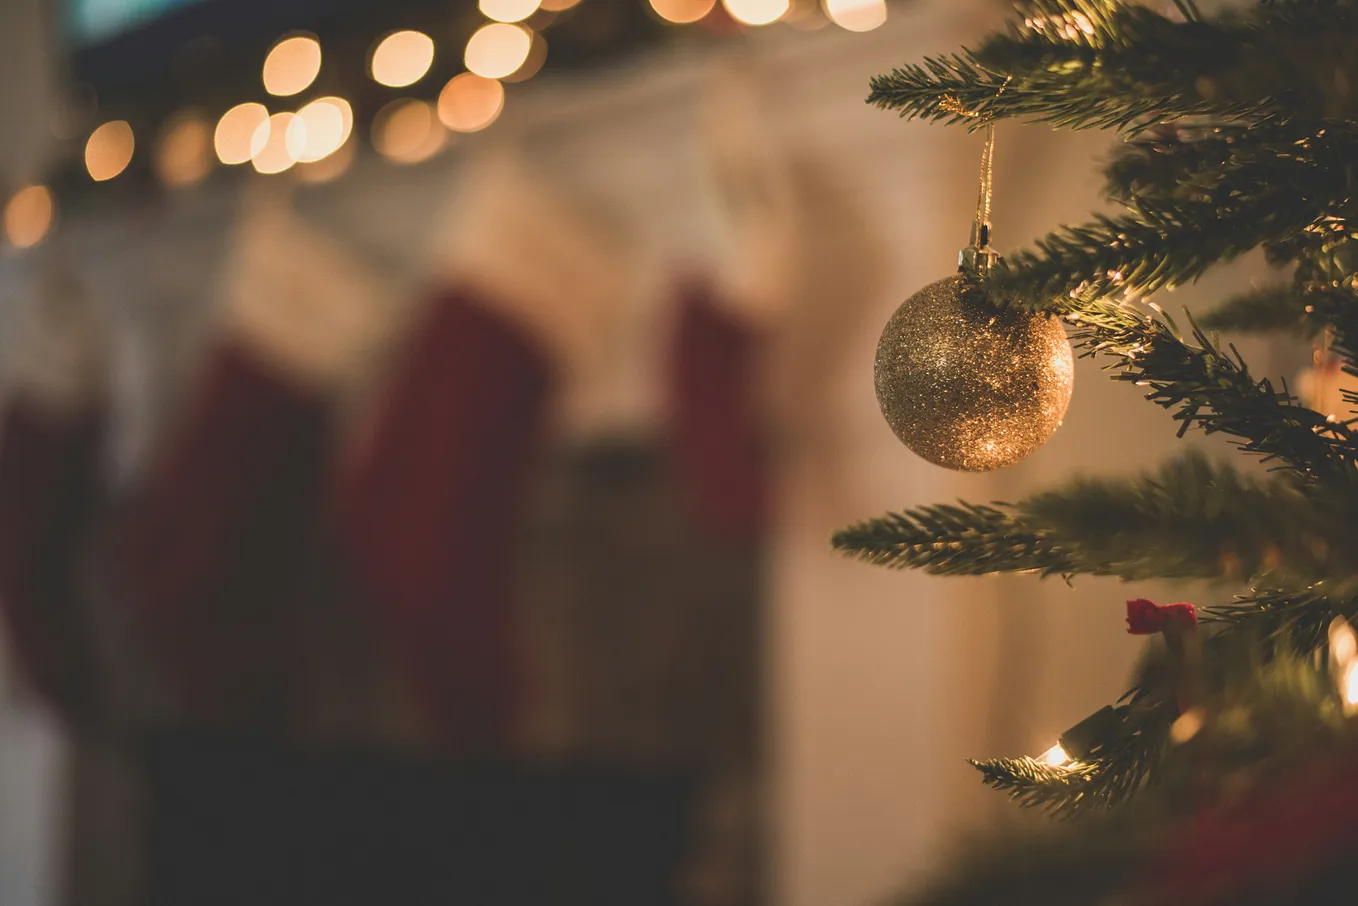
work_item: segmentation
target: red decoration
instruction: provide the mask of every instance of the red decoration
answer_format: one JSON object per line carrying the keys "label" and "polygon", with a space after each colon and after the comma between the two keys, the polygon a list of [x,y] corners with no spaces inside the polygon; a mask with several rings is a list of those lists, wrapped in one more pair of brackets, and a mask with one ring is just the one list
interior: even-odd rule
{"label": "red decoration", "polygon": [[1193,603],[1181,602],[1165,605],[1157,605],[1148,599],[1132,599],[1127,601],[1127,619],[1129,635],[1148,635],[1161,632],[1172,626],[1183,628],[1196,627],[1197,617]]}

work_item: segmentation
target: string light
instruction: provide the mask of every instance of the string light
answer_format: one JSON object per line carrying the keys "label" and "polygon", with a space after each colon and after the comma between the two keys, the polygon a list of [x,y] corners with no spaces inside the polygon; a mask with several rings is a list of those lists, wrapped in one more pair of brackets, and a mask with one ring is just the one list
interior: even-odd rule
{"label": "string light", "polygon": [[439,97],[437,108],[438,117],[445,126],[457,132],[474,132],[486,128],[498,118],[503,109],[505,96],[504,88],[498,80],[484,78],[469,72],[457,75],[446,84]]}
{"label": "string light", "polygon": [[1348,621],[1343,616],[1338,616],[1329,625],[1329,634],[1331,669],[1337,681],[1339,692],[1343,701],[1345,713],[1351,715],[1358,713],[1358,639]]}
{"label": "string light", "polygon": [[1050,767],[1061,768],[1069,766],[1073,760],[1059,742],[1052,746],[1038,757],[1037,761]]}
{"label": "string light", "polygon": [[33,247],[41,242],[49,233],[55,218],[55,202],[51,192],[45,185],[30,185],[19,190],[8,200],[3,212],[3,221],[6,238],[13,247],[21,249]]}
{"label": "string light", "polygon": [[431,104],[423,100],[407,98],[393,101],[379,111],[374,121],[373,132],[373,143],[378,152],[393,163],[408,164],[419,163],[432,157],[442,149],[448,134],[442,127]]}
{"label": "string light", "polygon": [[322,61],[321,46],[315,38],[307,36],[295,36],[280,40],[269,52],[263,64],[262,77],[265,89],[269,94],[277,96],[291,96],[299,93],[311,85],[319,73]]}
{"label": "string light", "polygon": [[655,13],[668,22],[678,24],[685,24],[699,21],[709,14],[716,4],[716,0],[650,0],[650,4]]}
{"label": "string light", "polygon": [[352,128],[352,109],[348,102],[339,97],[323,97],[309,103],[300,109],[287,128],[294,134],[288,136],[290,146],[300,148],[298,163],[315,163],[338,151],[349,138]]}
{"label": "string light", "polygon": [[296,114],[289,112],[281,112],[272,115],[258,127],[251,146],[258,146],[259,150],[252,156],[251,162],[258,173],[271,175],[284,172],[297,163],[306,147],[306,134],[304,126],[298,129],[291,128],[297,120]]}
{"label": "string light", "polygon": [[104,123],[93,131],[86,143],[85,152],[85,164],[90,177],[96,181],[106,181],[114,178],[124,171],[129,164],[134,154],[135,142],[132,127],[125,121],[117,120]]}
{"label": "string light", "polygon": [[202,181],[212,169],[213,128],[211,123],[198,111],[185,111],[177,114],[168,121],[162,132],[155,154],[154,165],[158,176],[166,185],[177,187],[188,187]]}
{"label": "string light", "polygon": [[225,165],[237,165],[246,163],[259,153],[268,135],[259,133],[260,126],[268,122],[269,116],[266,106],[258,103],[250,102],[237,105],[222,115],[217,124],[213,138],[214,149],[219,160]]}
{"label": "string light", "polygon": [[465,50],[464,61],[468,70],[485,78],[500,79],[513,74],[524,65],[532,48],[532,33],[517,24],[492,23],[483,26],[471,36]]}
{"label": "string light", "polygon": [[836,24],[847,30],[857,32],[871,31],[885,23],[887,16],[886,0],[822,0],[826,16]]}
{"label": "string light", "polygon": [[790,7],[790,0],[722,0],[723,4],[730,15],[739,22],[746,25],[759,26],[775,22],[787,13]]}
{"label": "string light", "polygon": [[541,0],[479,0],[479,9],[486,17],[499,22],[509,23],[522,21],[537,12],[542,6]]}
{"label": "string light", "polygon": [[373,52],[370,65],[370,73],[373,80],[386,87],[406,87],[422,79],[432,66],[435,51],[434,42],[428,35],[417,31],[407,30],[392,33],[378,43]]}

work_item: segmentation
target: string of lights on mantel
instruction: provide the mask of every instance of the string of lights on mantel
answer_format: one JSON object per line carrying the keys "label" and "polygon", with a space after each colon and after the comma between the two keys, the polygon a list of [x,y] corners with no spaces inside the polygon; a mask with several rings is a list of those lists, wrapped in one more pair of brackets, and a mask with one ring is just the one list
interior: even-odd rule
{"label": "string of lights on mantel", "polygon": [[[146,145],[155,177],[169,189],[183,189],[203,182],[215,167],[250,166],[263,175],[290,173],[303,182],[320,183],[336,179],[348,169],[356,154],[354,110],[347,99],[328,94],[275,110],[257,100],[242,101],[213,119],[197,109],[183,109],[162,122],[155,136],[138,137],[127,120],[104,121],[87,135],[83,155],[84,174],[96,184],[118,179]],[[485,130],[500,117],[506,102],[505,83],[524,82],[537,74],[547,60],[546,32],[557,15],[594,0],[478,0],[483,21],[460,48],[465,69],[445,83],[435,96],[414,94],[389,101],[373,116],[368,137],[375,152],[396,165],[415,164],[433,158],[459,134]],[[855,32],[871,31],[887,21],[887,0],[642,0],[661,21],[675,26],[718,22],[738,28],[784,24],[803,31],[832,25]],[[412,29],[384,34],[371,47],[365,76],[388,89],[414,88],[424,80],[441,50],[430,36]],[[324,52],[319,40],[311,34],[288,34],[276,41],[263,60],[261,76],[264,91],[273,99],[296,99],[310,89],[320,73]],[[3,237],[10,248],[23,249],[40,244],[57,223],[57,199],[49,185],[33,184],[20,187],[10,195],[3,209]]]}

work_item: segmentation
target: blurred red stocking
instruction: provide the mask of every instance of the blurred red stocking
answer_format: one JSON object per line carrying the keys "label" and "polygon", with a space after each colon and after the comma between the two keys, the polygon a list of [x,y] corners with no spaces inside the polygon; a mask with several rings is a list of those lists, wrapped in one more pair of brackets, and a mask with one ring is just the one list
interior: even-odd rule
{"label": "blurred red stocking", "polygon": [[693,284],[681,293],[668,386],[673,442],[680,473],[704,528],[725,537],[748,538],[758,534],[766,515],[767,483],[762,448],[762,415],[759,397],[759,366],[760,337],[755,328],[719,301],[707,285]]}
{"label": "blurred red stocking", "polygon": [[444,744],[452,750],[475,753],[503,750],[517,726],[522,681],[516,627],[511,605],[511,555],[527,479],[544,429],[549,391],[601,342],[600,313],[614,307],[616,263],[595,246],[581,220],[505,155],[490,163],[474,164],[452,212],[456,227],[440,236],[437,264],[441,286],[409,346],[341,496],[340,527],[344,548],[364,592],[409,666]]}
{"label": "blurred red stocking", "polygon": [[315,556],[332,395],[366,370],[392,334],[394,322],[371,280],[336,243],[310,232],[277,200],[254,198],[247,207],[247,217],[229,273],[224,330],[150,474],[147,485],[122,533],[119,566],[124,588],[169,679],[193,715],[210,721],[278,719],[285,705],[292,635],[290,597],[296,595],[309,559]]}

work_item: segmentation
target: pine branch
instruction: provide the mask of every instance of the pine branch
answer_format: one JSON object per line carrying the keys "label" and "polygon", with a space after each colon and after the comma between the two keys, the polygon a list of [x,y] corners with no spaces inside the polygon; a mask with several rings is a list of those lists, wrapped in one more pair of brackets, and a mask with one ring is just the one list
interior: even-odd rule
{"label": "pine branch", "polygon": [[1114,379],[1145,387],[1147,399],[1174,413],[1182,434],[1193,426],[1235,438],[1244,452],[1287,465],[1309,481],[1317,481],[1346,492],[1358,483],[1355,435],[1348,426],[1327,421],[1325,416],[1298,404],[1286,391],[1275,391],[1269,379],[1255,380],[1234,347],[1228,356],[1194,324],[1191,345],[1176,335],[1172,320],[1141,315],[1128,303],[1110,301],[1095,294],[1058,298],[1040,308],[1054,312],[1078,327],[1072,339],[1088,353],[1115,357]]}
{"label": "pine branch", "polygon": [[1255,125],[1178,123],[1154,130],[1118,146],[1105,170],[1108,196],[1125,204],[1140,199],[1212,202],[1233,209],[1243,199],[1307,195],[1318,218],[1333,205],[1342,211],[1348,202],[1343,193],[1357,135],[1349,123],[1329,123],[1319,126],[1302,121],[1278,119]]}
{"label": "pine branch", "polygon": [[1012,514],[998,507],[963,503],[957,506],[924,506],[861,523],[833,534],[831,547],[867,562],[896,569],[915,568],[936,575],[977,575],[1004,572],[1035,572],[1043,576],[1074,572],[1074,563],[1069,553],[1037,530],[1021,525]]}
{"label": "pine branch", "polygon": [[1253,333],[1289,330],[1301,333],[1312,333],[1307,328],[1307,302],[1293,288],[1283,285],[1272,285],[1234,296],[1203,316],[1201,323],[1205,329]]}
{"label": "pine branch", "polygon": [[872,80],[869,102],[907,117],[954,123],[970,120],[973,127],[997,118],[1015,117],[1071,128],[1138,129],[1186,117],[1203,116],[1222,121],[1262,122],[1274,118],[1304,117],[1337,121],[1352,117],[1356,102],[1347,86],[1358,83],[1358,17],[1348,4],[1281,4],[1257,8],[1248,15],[1176,22],[1140,6],[1120,2],[1054,1],[1030,4],[1024,24],[1006,35],[994,36],[977,49],[900,68]]}
{"label": "pine branch", "polygon": [[1093,222],[1057,230],[1037,242],[1035,251],[1023,250],[1004,259],[992,270],[985,283],[988,294],[1002,304],[1012,300],[1046,300],[1080,291],[1107,295],[1132,290],[1145,295],[1194,280],[1213,265],[1236,258],[1270,241],[1285,240],[1310,229],[1328,213],[1323,204],[1311,202],[1300,183],[1296,193],[1276,190],[1256,197],[1236,196],[1232,202],[1145,199],[1133,202],[1127,214],[1118,217],[1098,216]]}
{"label": "pine branch", "polygon": [[1285,581],[1303,586],[1321,580],[1358,583],[1358,539],[1347,540],[1347,514],[1335,500],[1318,499],[1301,491],[1291,480],[1254,480],[1194,452],[1166,462],[1158,471],[1129,479],[1081,479],[1014,504],[921,507],[854,526],[832,536],[832,547],[851,556],[891,568],[914,568],[938,575],[977,575],[1008,572],[1031,572],[1040,575],[1112,575],[1128,580],[1169,578]]}
{"label": "pine branch", "polygon": [[981,772],[983,783],[1005,793],[1022,807],[1039,809],[1057,817],[1067,818],[1089,811],[1106,810],[1124,804],[1140,789],[1160,758],[1177,710],[1171,702],[1158,702],[1153,705],[1122,706],[1118,709],[1120,722],[1112,737],[1106,742],[1103,754],[1062,767],[1050,766],[1030,757],[1002,758],[968,762]]}

